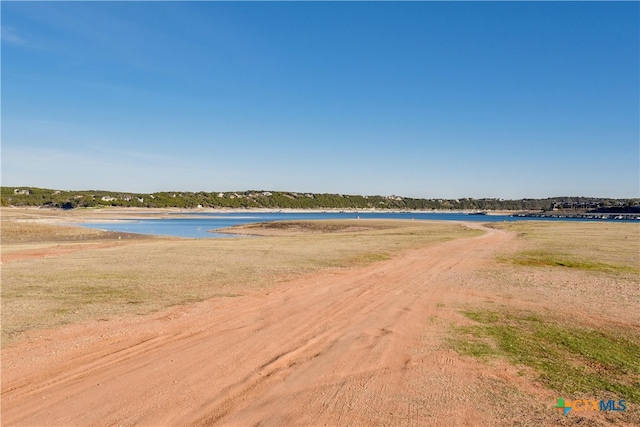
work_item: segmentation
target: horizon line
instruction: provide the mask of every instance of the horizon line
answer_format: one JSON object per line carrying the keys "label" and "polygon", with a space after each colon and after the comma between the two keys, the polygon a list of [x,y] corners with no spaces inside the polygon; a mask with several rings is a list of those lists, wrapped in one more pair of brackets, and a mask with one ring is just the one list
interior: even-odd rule
{"label": "horizon line", "polygon": [[556,196],[536,197],[507,198],[499,197],[454,197],[450,198],[440,197],[420,197],[404,196],[396,194],[354,194],[334,192],[319,192],[303,191],[254,189],[240,190],[213,190],[209,191],[203,190],[167,190],[148,192],[96,189],[84,189],[80,190],[62,189],[32,186],[15,186],[2,184],[0,188],[31,189],[67,192],[97,192],[118,193],[148,195],[160,193],[245,193],[249,192],[262,193],[266,192],[277,193],[325,195],[329,195],[363,197],[399,197],[403,199],[432,200],[459,200],[463,199],[478,200],[497,200],[501,201],[558,199],[567,198],[603,199],[618,200],[640,200],[640,196],[632,197],[623,197],[571,195]]}

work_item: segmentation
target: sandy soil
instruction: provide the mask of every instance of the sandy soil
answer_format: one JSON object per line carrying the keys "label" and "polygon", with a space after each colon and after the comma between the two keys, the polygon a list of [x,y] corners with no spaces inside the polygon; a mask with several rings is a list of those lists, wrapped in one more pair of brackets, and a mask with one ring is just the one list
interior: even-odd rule
{"label": "sandy soil", "polygon": [[[235,298],[210,300],[149,315],[91,322],[52,330],[29,332],[26,338],[2,351],[2,425],[313,425],[473,426],[514,425],[570,425],[551,408],[558,396],[530,379],[521,369],[497,361],[490,365],[459,355],[446,344],[451,324],[469,323],[459,312],[461,307],[509,300],[509,305],[528,308],[540,302],[534,291],[522,291],[521,300],[477,281],[487,266],[495,267],[495,255],[517,247],[516,233],[470,224],[487,232],[479,237],[455,240],[404,252],[395,258],[365,267],[323,271]],[[598,418],[579,418],[583,425],[600,425]]]}

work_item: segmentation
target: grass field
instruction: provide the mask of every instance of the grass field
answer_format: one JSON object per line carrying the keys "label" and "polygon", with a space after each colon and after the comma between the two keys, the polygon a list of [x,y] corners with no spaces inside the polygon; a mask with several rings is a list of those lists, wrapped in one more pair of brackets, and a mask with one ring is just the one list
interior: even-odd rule
{"label": "grass field", "polygon": [[[625,399],[636,404],[640,403],[640,269],[640,226],[636,224],[615,224],[560,222],[518,222],[494,224],[490,226],[517,232],[517,248],[498,256],[498,263],[492,271],[478,277],[485,283],[490,283],[496,293],[505,297],[499,303],[470,305],[460,311],[472,324],[454,327],[452,343],[457,352],[477,358],[489,364],[498,358],[534,371],[536,380],[567,397],[610,398]],[[635,409],[631,419],[640,420],[640,416]]]}
{"label": "grass field", "polygon": [[[243,237],[224,239],[168,239],[28,222],[4,221],[2,229],[2,256],[24,253],[37,255],[3,264],[2,276],[2,341],[4,345],[19,339],[23,332],[36,328],[46,328],[93,319],[108,318],[115,315],[133,315],[144,314],[167,307],[217,297],[229,298],[322,269],[364,265],[386,259],[403,250],[459,237],[470,237],[482,233],[457,224],[398,221],[330,221],[248,226],[245,231],[255,234],[275,234],[268,237]],[[84,248],[78,244],[97,245]],[[57,256],[46,256],[60,252]]]}
{"label": "grass field", "polygon": [[504,257],[502,260],[525,266],[553,266],[573,268],[590,271],[600,271],[608,273],[640,273],[640,224],[626,223],[622,224],[612,223],[556,222],[521,221],[513,223],[502,223],[492,226],[516,232],[526,244],[527,248],[509,257]]}

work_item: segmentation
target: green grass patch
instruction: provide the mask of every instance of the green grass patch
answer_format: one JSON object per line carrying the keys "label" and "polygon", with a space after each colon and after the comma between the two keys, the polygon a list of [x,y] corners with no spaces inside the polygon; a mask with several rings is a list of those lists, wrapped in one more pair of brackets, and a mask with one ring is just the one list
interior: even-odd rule
{"label": "green grass patch", "polygon": [[505,357],[512,363],[528,366],[538,372],[541,381],[554,390],[566,393],[582,392],[597,395],[602,392],[610,392],[635,403],[640,403],[640,339],[636,336],[627,336],[620,331],[608,331],[576,326],[564,325],[529,314],[515,314],[476,310],[464,312],[465,316],[477,322],[477,325],[456,328],[457,333],[453,343],[458,352],[480,358]]}
{"label": "green grass patch", "polygon": [[391,259],[390,255],[386,253],[368,252],[370,253],[365,253],[349,258],[347,261],[348,264],[365,265],[372,264],[374,263]]}
{"label": "green grass patch", "polygon": [[562,252],[539,250],[531,250],[529,251],[523,251],[509,258],[503,257],[499,259],[505,261],[524,266],[543,267],[562,267],[590,271],[598,271],[608,273],[640,273],[640,269],[627,265],[622,265],[591,260],[580,260],[571,255]]}

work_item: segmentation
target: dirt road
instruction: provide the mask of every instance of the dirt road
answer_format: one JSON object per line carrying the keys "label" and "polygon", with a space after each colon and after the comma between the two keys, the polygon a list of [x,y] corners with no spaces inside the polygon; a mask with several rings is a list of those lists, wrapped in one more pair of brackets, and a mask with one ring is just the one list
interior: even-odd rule
{"label": "dirt road", "polygon": [[3,353],[2,425],[396,425],[494,425],[491,413],[478,404],[477,366],[442,345],[450,323],[459,314],[449,307],[477,299],[472,287],[462,279],[491,259],[496,251],[511,240],[511,233],[487,228],[483,236],[438,244],[363,268],[319,273],[263,291],[234,298],[221,298],[152,315],[97,322],[48,331],[10,347]]}

